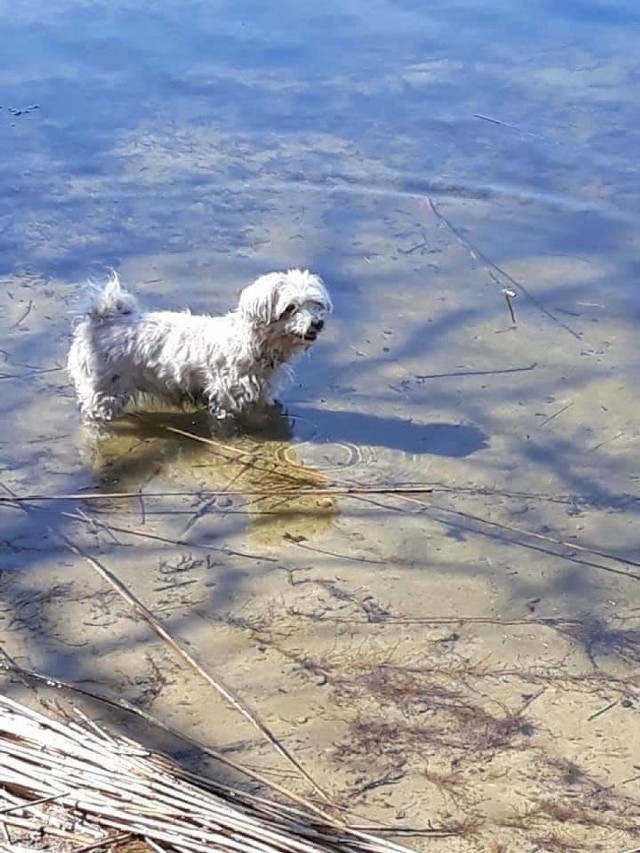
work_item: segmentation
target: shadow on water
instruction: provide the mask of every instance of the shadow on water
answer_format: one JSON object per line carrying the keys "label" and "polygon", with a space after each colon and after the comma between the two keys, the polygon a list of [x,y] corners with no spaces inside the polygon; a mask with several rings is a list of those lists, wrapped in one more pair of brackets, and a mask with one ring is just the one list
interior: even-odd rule
{"label": "shadow on water", "polygon": [[406,454],[422,454],[446,457],[463,458],[482,450],[488,446],[488,437],[482,430],[472,425],[451,423],[421,423],[413,418],[385,417],[354,411],[345,412],[327,408],[314,408],[306,405],[299,407],[299,411],[317,430],[321,439],[329,442],[380,447]]}

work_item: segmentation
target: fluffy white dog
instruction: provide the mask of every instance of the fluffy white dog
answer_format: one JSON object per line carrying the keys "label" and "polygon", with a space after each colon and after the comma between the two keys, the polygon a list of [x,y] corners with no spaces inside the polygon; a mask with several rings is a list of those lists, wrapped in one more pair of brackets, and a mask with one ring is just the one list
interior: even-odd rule
{"label": "fluffy white dog", "polygon": [[165,404],[183,406],[205,406],[217,418],[224,419],[237,415],[255,404],[271,404],[274,400],[282,374],[287,372],[287,364],[295,355],[308,349],[324,327],[326,317],[332,310],[331,299],[321,279],[308,271],[291,270],[263,275],[242,292],[237,309],[221,317],[169,311],[142,312],[134,296],[124,289],[115,273],[93,300],[89,313],[75,327],[67,365],[83,416],[92,421],[109,421],[121,415],[127,404],[140,402],[149,397]]}

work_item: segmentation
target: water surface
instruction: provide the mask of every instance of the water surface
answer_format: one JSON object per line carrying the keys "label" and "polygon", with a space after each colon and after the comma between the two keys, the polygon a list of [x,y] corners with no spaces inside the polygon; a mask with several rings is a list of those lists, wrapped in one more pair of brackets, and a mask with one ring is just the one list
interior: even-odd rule
{"label": "water surface", "polygon": [[[448,851],[487,850],[497,838],[521,851],[633,847],[638,788],[630,770],[638,756],[638,379],[638,150],[640,142],[638,11],[633,2],[540,2],[523,9],[504,2],[330,2],[322,4],[235,2],[32,2],[0,5],[0,204],[2,483],[18,494],[105,493],[98,503],[71,498],[28,509],[2,507],[3,642],[11,654],[70,679],[89,680],[134,699],[184,729],[266,767],[276,760],[231,713],[216,700],[155,641],[115,594],[55,537],[59,530],[105,561],[203,661],[241,691],[339,799],[390,824],[450,824],[457,837],[427,844]],[[149,305],[217,312],[233,305],[242,286],[261,272],[294,265],[308,266],[323,275],[336,301],[336,317],[284,396],[286,411],[222,448],[207,444],[207,423],[200,415],[147,414],[98,437],[83,434],[62,366],[86,278],[116,267]],[[346,495],[347,488],[425,483],[431,494]],[[132,500],[107,495],[140,489],[146,497]],[[503,290],[514,292],[512,324]]]}

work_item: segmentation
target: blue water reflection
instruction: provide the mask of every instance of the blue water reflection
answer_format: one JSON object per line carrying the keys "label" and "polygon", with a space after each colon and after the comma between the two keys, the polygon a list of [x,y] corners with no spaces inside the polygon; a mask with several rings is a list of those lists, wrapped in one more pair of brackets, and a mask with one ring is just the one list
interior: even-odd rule
{"label": "blue water reflection", "polygon": [[[162,251],[171,218],[180,215],[186,247],[199,237],[207,219],[189,215],[195,187],[217,197],[209,209],[232,247],[242,244],[245,225],[259,223],[273,183],[308,176],[321,184],[334,175],[355,173],[362,188],[394,187],[420,193],[425,181],[451,183],[462,196],[480,186],[488,195],[564,199],[566,203],[631,217],[638,212],[632,152],[638,149],[639,105],[635,96],[638,59],[632,23],[639,18],[635,3],[549,3],[522,9],[503,2],[415,3],[410,2],[326,3],[320,8],[291,3],[138,3],[30,2],[0,12],[3,37],[0,184],[2,190],[0,263],[4,271],[27,261],[59,275],[81,275],[87,264],[113,263],[138,250]],[[161,149],[166,166],[158,175],[139,155],[151,146],[156,163]],[[15,117],[10,109],[39,104],[40,110]]]}

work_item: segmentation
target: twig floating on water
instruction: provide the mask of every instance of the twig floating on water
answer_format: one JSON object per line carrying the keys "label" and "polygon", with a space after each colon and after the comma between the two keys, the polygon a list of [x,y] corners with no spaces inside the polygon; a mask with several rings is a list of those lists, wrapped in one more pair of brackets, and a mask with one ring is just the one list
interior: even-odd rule
{"label": "twig floating on water", "polygon": [[186,491],[144,492],[139,491],[86,493],[36,494],[5,496],[0,495],[0,503],[33,503],[49,501],[91,501],[95,500],[155,498],[243,496],[247,497],[260,496],[272,497],[276,495],[280,496],[317,495],[359,495],[428,494],[433,492],[433,487],[425,484],[401,484],[387,486],[329,485],[325,487],[307,487],[303,485],[296,489],[290,487],[281,489],[229,489]]}
{"label": "twig floating on water", "polygon": [[13,323],[9,328],[9,330],[13,330],[19,327],[24,320],[29,316],[33,307],[33,301],[30,299],[25,310],[18,320]]}
{"label": "twig floating on water", "polygon": [[497,119],[481,114],[472,114],[475,118],[503,127],[507,128],[516,132],[542,140],[546,139],[542,136]]}
{"label": "twig floating on water", "polygon": [[[469,519],[482,524],[515,533],[519,535],[552,543],[567,549],[583,553],[596,555],[603,558],[626,565],[640,568],[640,562],[618,555],[600,550],[593,547],[582,545],[576,542],[569,542],[558,538],[535,532],[504,523],[491,520],[465,512],[444,507],[425,504],[426,507],[433,508],[441,512]],[[627,578],[640,581],[640,574],[632,572],[625,572],[602,566],[596,567],[622,575]]]}
{"label": "twig floating on water", "polygon": [[599,717],[613,708],[618,705],[619,701],[616,699],[597,711],[590,715],[587,719],[588,723]]}
{"label": "twig floating on water", "polygon": [[530,365],[518,367],[472,370],[460,370],[443,373],[427,374],[415,374],[416,380],[423,380],[443,378],[487,376],[527,372],[534,370],[539,363],[533,361]]}
{"label": "twig floating on water", "polygon": [[563,407],[555,412],[540,423],[539,428],[541,428],[562,414],[574,405],[574,401],[570,402]]}
{"label": "twig floating on water", "polygon": [[107,524],[94,518],[85,517],[79,513],[60,512],[62,516],[104,529],[104,530],[147,539],[153,541],[190,548],[213,551],[229,556],[234,556],[267,562],[277,563],[279,559],[265,555],[238,551],[227,547],[215,546],[205,543],[191,542],[181,539],[174,539],[151,533]]}
{"label": "twig floating on water", "polygon": [[126,586],[114,573],[62,533],[52,529],[51,532],[58,536],[72,552],[84,559],[149,625],[156,634],[198,674],[250,722],[272,745],[280,754],[290,762],[311,785],[314,790],[326,801],[331,802],[312,777],[302,766],[293,755],[258,717],[248,707],[240,697],[206,670],[178,643],[174,639],[168,631],[147,608]]}
{"label": "twig floating on water", "polygon": [[438,210],[430,196],[426,196],[426,203],[435,217],[447,227],[458,241],[469,253],[474,260],[484,266],[492,280],[498,285],[502,284],[496,273],[516,288],[523,292],[532,303],[544,314],[557,325],[578,340],[582,340],[581,336],[573,329],[554,315],[533,293],[520,282],[516,281],[509,273],[493,261],[479,249],[455,226]]}
{"label": "twig floating on water", "polygon": [[505,297],[507,304],[512,324],[517,325],[516,317],[513,306],[513,299],[517,298],[517,293],[515,290],[508,288],[503,288],[502,292]]}

